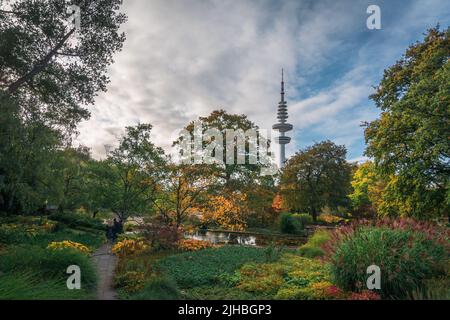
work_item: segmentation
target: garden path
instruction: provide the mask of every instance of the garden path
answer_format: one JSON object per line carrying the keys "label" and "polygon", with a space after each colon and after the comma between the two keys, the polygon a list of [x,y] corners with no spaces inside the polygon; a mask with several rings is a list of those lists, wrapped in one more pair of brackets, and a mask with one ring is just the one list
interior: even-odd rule
{"label": "garden path", "polygon": [[116,300],[117,296],[116,292],[113,287],[114,270],[117,263],[117,259],[115,255],[111,251],[112,246],[109,242],[100,247],[92,256],[94,262],[97,268],[97,272],[99,276],[99,280],[97,290],[97,300]]}

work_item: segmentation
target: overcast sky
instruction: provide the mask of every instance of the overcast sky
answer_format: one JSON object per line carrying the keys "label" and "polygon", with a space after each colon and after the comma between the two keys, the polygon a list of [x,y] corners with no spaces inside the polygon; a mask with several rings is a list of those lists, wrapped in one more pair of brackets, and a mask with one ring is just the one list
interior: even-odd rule
{"label": "overcast sky", "polygon": [[[446,0],[335,1],[317,0],[267,1],[258,0],[124,0],[123,10],[129,18],[123,29],[127,36],[122,52],[116,55],[115,63],[109,68],[111,81],[107,92],[99,95],[94,106],[90,106],[91,120],[81,123],[78,141],[92,148],[93,154],[97,159],[105,156],[105,144],[115,144],[127,125],[152,123],[154,143],[169,150],[171,133],[199,116],[203,116],[220,107],[232,113],[243,113],[262,128],[270,129],[276,118],[276,109],[280,96],[280,70],[284,67],[288,105],[289,122],[293,124],[292,141],[287,148],[287,156],[304,147],[325,139],[347,146],[349,160],[362,160],[365,146],[361,122],[375,119],[379,113],[368,97],[381,78],[384,69],[399,59],[408,45],[423,38],[425,30],[439,23],[446,28],[450,19],[450,2]],[[381,7],[382,30],[370,30],[366,28],[367,8],[371,3]]]}

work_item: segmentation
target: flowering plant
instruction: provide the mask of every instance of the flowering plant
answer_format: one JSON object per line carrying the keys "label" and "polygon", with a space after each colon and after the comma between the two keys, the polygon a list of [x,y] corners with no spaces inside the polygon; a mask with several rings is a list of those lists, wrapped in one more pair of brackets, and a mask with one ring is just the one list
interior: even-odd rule
{"label": "flowering plant", "polygon": [[214,246],[213,244],[207,241],[198,240],[192,239],[182,239],[177,242],[177,247],[183,251],[197,251],[203,249],[209,248]]}
{"label": "flowering plant", "polygon": [[66,241],[56,242],[51,242],[47,247],[48,249],[57,250],[64,249],[68,248],[77,250],[78,251],[83,253],[88,254],[90,253],[90,249],[84,245],[80,243],[75,242],[68,240],[64,240]]}
{"label": "flowering plant", "polygon": [[148,246],[145,242],[144,240],[136,239],[137,240],[131,239],[126,239],[117,243],[113,246],[112,251],[115,254],[120,257],[123,257],[140,253],[146,249],[148,248]]}

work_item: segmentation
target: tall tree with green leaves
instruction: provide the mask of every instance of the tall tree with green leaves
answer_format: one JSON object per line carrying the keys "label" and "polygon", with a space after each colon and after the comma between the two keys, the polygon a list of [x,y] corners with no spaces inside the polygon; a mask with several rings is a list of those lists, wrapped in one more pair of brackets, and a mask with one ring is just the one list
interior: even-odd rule
{"label": "tall tree with green leaves", "polygon": [[280,190],[286,204],[291,210],[299,212],[306,211],[310,213],[315,221],[318,215],[319,210],[326,206],[333,208],[340,206],[348,206],[349,202],[348,195],[351,189],[350,180],[351,182],[352,165],[347,162],[345,158],[347,153],[345,146],[339,146],[328,140],[314,144],[314,145],[298,152],[288,160],[282,172]]}
{"label": "tall tree with green leaves", "polygon": [[374,158],[377,169],[390,183],[385,195],[392,202],[398,202],[398,210],[381,211],[381,214],[393,214],[426,218],[449,213],[450,197],[449,193],[450,181],[450,143],[449,139],[450,111],[450,27],[443,31],[436,27],[428,31],[423,41],[415,43],[408,48],[402,58],[384,72],[384,76],[371,98],[382,112],[379,119],[366,124],[365,135],[367,146],[366,154]]}
{"label": "tall tree with green leaves", "polygon": [[[48,123],[73,130],[78,122],[90,116],[84,105],[93,103],[97,91],[105,91],[108,81],[107,68],[113,61],[113,54],[120,50],[125,39],[124,34],[119,32],[119,28],[126,19],[125,15],[119,12],[122,0],[47,0],[37,1],[33,0],[11,1],[0,0],[0,89],[16,98],[23,114],[31,112],[41,112]],[[80,21],[80,30],[77,27],[76,21]]]}
{"label": "tall tree with green leaves", "polygon": [[55,153],[55,160],[52,166],[52,179],[49,187],[51,191],[49,195],[53,204],[57,205],[60,211],[77,209],[81,207],[88,207],[88,195],[90,191],[87,187],[87,178],[89,167],[89,163],[92,161],[89,148],[81,145],[76,148],[70,147],[60,150]]}
{"label": "tall tree with green leaves", "polygon": [[57,151],[61,144],[61,136],[59,132],[47,126],[39,114],[33,114],[31,121],[24,122],[21,117],[20,111],[15,101],[0,91],[0,104],[2,108],[0,115],[0,211],[25,214],[34,212],[45,205],[53,188],[54,181],[50,178],[53,176],[52,167],[56,160]]}
{"label": "tall tree with green leaves", "polygon": [[97,203],[97,207],[108,209],[114,212],[120,220],[125,220],[132,215],[141,216],[144,214],[154,211],[153,203],[160,187],[160,184],[165,176],[166,158],[162,149],[156,146],[151,142],[150,135],[152,127],[150,124],[140,124],[136,126],[126,128],[126,133],[121,139],[118,147],[109,154],[106,160],[91,165],[91,171],[93,175],[91,188],[96,189]]}
{"label": "tall tree with green leaves", "polygon": [[[198,122],[202,124],[201,132],[195,132],[195,128],[194,121],[190,122],[185,128],[191,135],[203,135],[210,129],[217,130],[222,139],[222,159],[221,163],[212,164],[202,163],[213,168],[214,175],[219,187],[232,191],[237,189],[243,190],[257,183],[262,169],[270,165],[270,160],[266,154],[259,153],[255,163],[251,163],[250,157],[255,154],[252,150],[257,150],[263,144],[268,142],[261,135],[255,140],[244,134],[250,130],[256,131],[259,130],[258,126],[248,119],[246,115],[230,114],[223,110],[216,110],[206,117],[199,117]],[[213,141],[211,138],[204,136],[202,144],[203,150]],[[238,139],[245,141],[245,147],[241,149],[236,146]],[[191,149],[195,151],[195,139],[193,139],[188,144]],[[227,136],[227,130],[234,130],[235,136]],[[238,163],[238,158],[242,159],[244,163]],[[177,140],[174,144],[179,145],[181,140]],[[227,157],[235,160],[233,161],[227,161]],[[218,150],[213,150],[214,154]]]}

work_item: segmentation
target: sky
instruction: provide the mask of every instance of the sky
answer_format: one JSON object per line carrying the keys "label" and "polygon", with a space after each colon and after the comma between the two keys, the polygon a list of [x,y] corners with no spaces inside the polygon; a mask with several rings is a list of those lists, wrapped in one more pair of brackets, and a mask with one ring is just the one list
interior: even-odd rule
{"label": "sky", "polygon": [[[380,112],[368,97],[382,78],[384,70],[398,60],[410,44],[423,39],[424,32],[438,23],[443,27],[448,27],[450,20],[450,0],[391,0],[387,1],[363,0],[288,0],[284,1],[252,0],[125,0],[122,11],[128,15],[128,21],[122,28],[127,37],[122,51],[115,56],[115,63],[109,67],[110,82],[107,92],[99,94],[93,106],[89,106],[92,118],[81,123],[77,142],[90,147],[95,158],[105,158],[105,145],[115,145],[127,126],[145,123],[153,124],[152,137],[154,143],[169,152],[174,131],[182,129],[189,122],[214,110],[223,109],[231,113],[245,114],[262,129],[270,129],[275,122],[280,89],[281,68],[284,69],[289,118],[295,129],[287,134],[293,138],[286,150],[287,158],[301,149],[326,139],[347,147],[349,161],[364,161],[365,142],[361,122],[375,120]],[[365,22],[370,15],[366,12],[368,5],[378,5],[381,10],[381,30],[369,30]]]}

